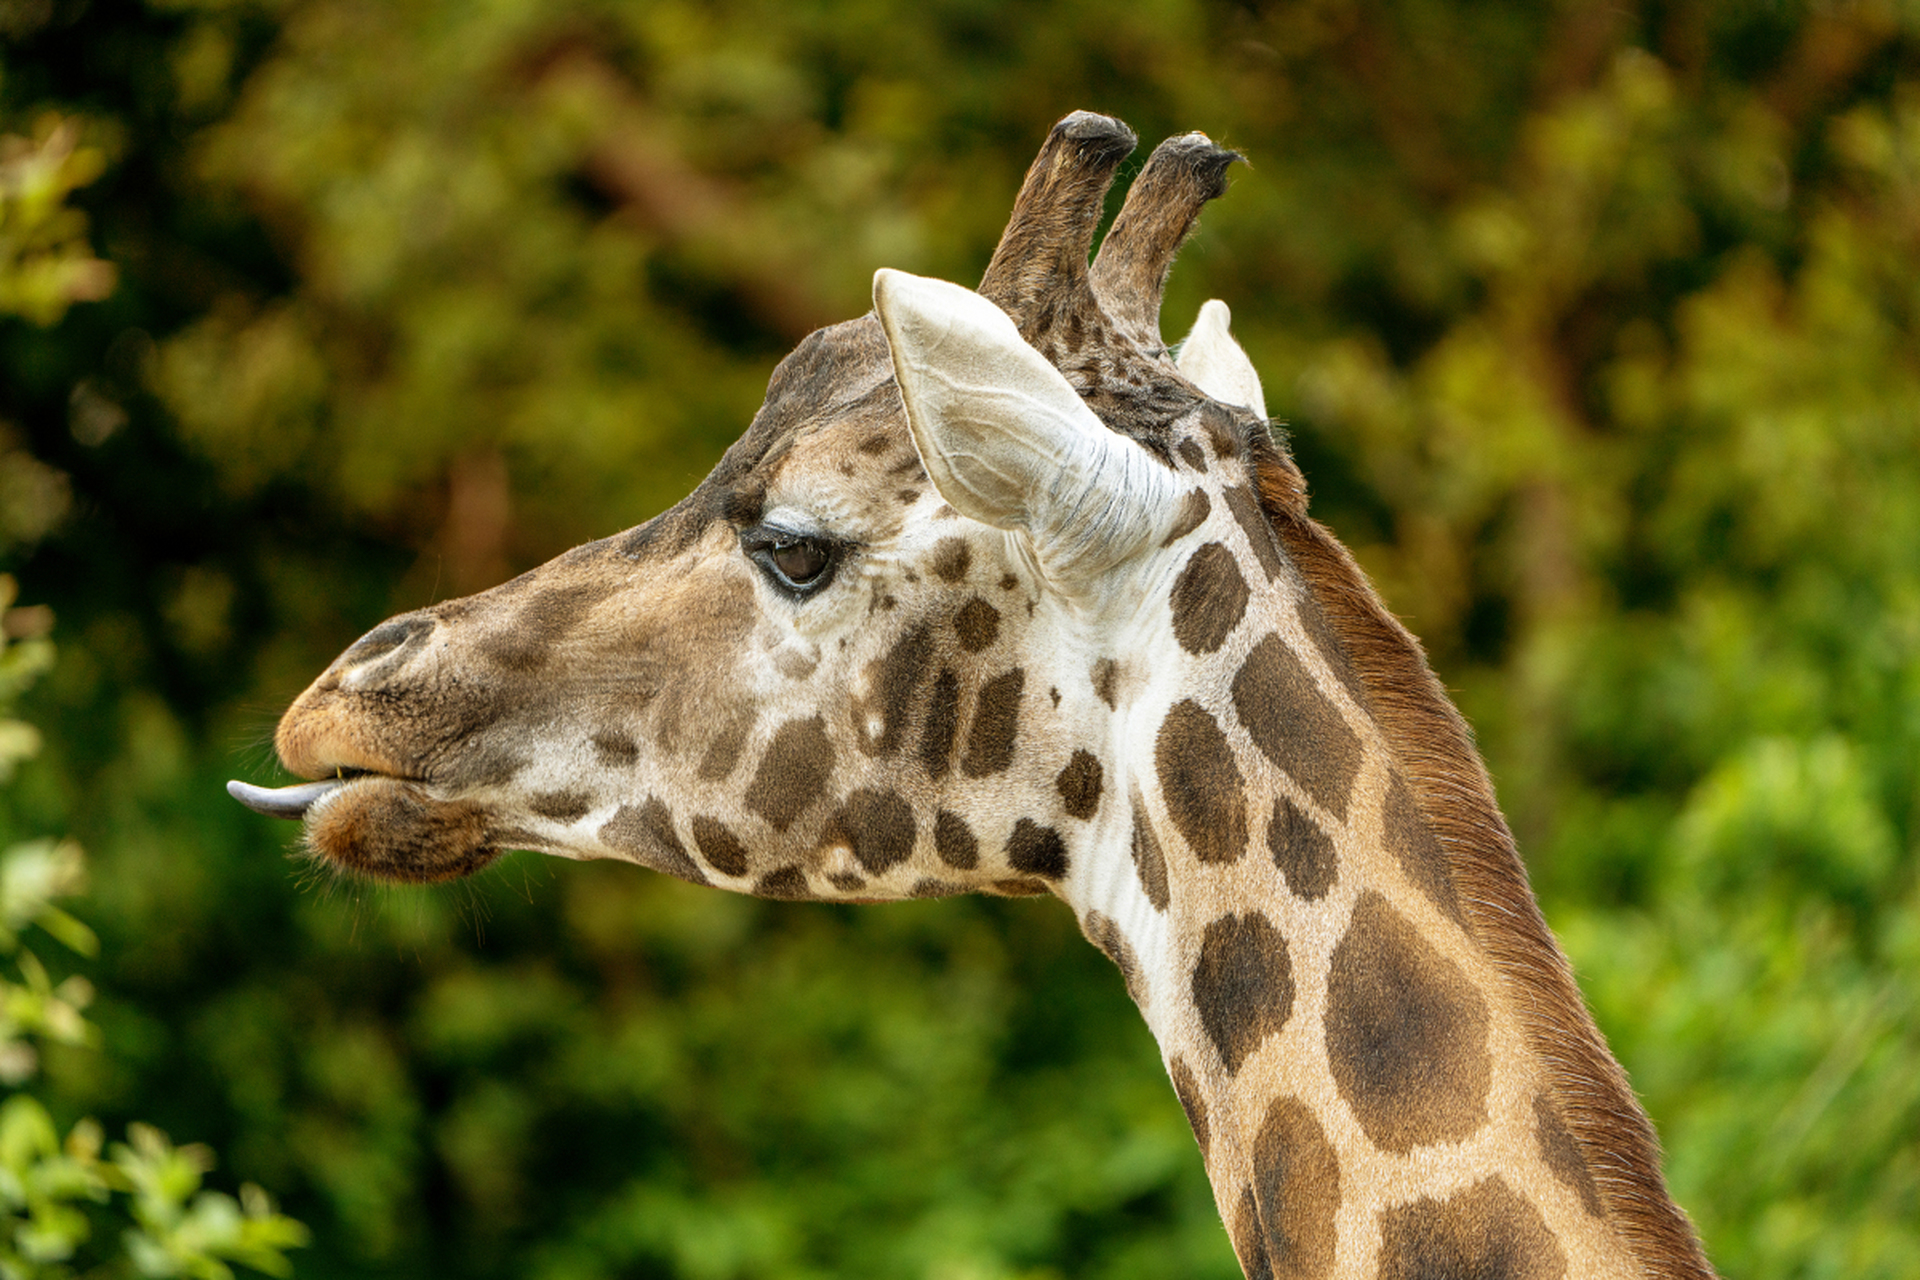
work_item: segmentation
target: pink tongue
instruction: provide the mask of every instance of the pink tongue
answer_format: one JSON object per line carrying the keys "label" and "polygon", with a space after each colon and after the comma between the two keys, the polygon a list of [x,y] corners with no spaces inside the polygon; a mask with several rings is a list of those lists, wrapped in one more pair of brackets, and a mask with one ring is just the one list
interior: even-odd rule
{"label": "pink tongue", "polygon": [[229,795],[250,809],[267,816],[286,819],[300,819],[314,802],[343,784],[339,779],[327,779],[279,788],[264,788],[236,780],[226,784]]}

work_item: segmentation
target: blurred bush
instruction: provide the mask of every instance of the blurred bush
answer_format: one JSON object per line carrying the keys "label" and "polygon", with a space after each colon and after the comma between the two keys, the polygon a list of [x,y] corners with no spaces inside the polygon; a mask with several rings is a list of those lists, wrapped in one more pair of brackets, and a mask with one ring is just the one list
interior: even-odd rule
{"label": "blurred bush", "polygon": [[860,313],[875,266],[976,278],[1045,126],[1073,106],[1113,111],[1152,140],[1198,126],[1251,156],[1174,273],[1169,337],[1208,295],[1227,298],[1328,519],[1417,631],[1478,730],[1550,916],[1668,1144],[1673,1185],[1731,1275],[1920,1276],[1920,889],[1914,878],[1920,731],[1920,18],[1885,0],[1833,4],[1063,3],[357,3],[353,0],[46,0],[0,6],[0,108],[43,192],[30,236],[9,202],[0,251],[64,266],[0,331],[0,554],[63,619],[62,660],[32,696],[47,743],[0,799],[0,835],[72,830],[99,868],[82,913],[103,939],[94,1012],[111,1053],[46,1046],[43,1089],[54,1110],[203,1134],[317,1229],[305,1275],[1233,1276],[1185,1124],[1116,977],[1047,904],[960,901],[858,911],[734,900],[621,868],[511,860],[473,884],[424,894],[317,880],[218,790],[224,776],[268,777],[275,714],[341,646],[386,614],[477,587],[651,514],[686,490],[750,416],[771,363],[810,326]]}
{"label": "blurred bush", "polygon": [[[0,1275],[10,1280],[63,1280],[77,1276],[191,1277],[195,1280],[232,1280],[231,1261],[276,1275],[290,1274],[285,1252],[306,1243],[303,1225],[274,1212],[263,1190],[246,1183],[238,1199],[201,1186],[213,1163],[211,1150],[199,1145],[176,1147],[157,1128],[137,1122],[128,1125],[128,1142],[112,1144],[104,1157],[102,1128],[90,1118],[74,1124],[63,1137],[43,1102],[23,1088],[37,1072],[39,1057],[34,1041],[98,1048],[99,1038],[82,1013],[93,997],[92,983],[75,973],[56,982],[22,935],[34,928],[81,956],[95,956],[98,942],[90,929],[54,902],[84,890],[84,866],[80,848],[71,842],[42,839],[0,849],[0,989],[0,1133]],[[46,666],[51,652],[43,636],[19,642],[8,632],[39,628],[40,616],[12,608],[17,584],[0,574],[0,707],[8,711],[26,683]],[[17,720],[0,720],[0,771],[37,752],[38,743]]]}

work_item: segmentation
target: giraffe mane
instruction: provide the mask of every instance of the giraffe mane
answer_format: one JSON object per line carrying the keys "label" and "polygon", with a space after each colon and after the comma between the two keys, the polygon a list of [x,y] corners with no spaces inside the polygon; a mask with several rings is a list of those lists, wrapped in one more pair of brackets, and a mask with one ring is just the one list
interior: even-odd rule
{"label": "giraffe mane", "polygon": [[1658,1139],[1578,991],[1571,968],[1537,907],[1514,841],[1469,728],[1427,663],[1421,644],[1385,606],[1350,553],[1325,527],[1308,516],[1304,476],[1259,422],[1246,433],[1261,507],[1280,544],[1301,573],[1359,677],[1370,712],[1446,854],[1470,931],[1500,973],[1570,1131],[1586,1156],[1608,1216],[1650,1275],[1706,1278],[1713,1276],[1691,1223],[1665,1192]]}

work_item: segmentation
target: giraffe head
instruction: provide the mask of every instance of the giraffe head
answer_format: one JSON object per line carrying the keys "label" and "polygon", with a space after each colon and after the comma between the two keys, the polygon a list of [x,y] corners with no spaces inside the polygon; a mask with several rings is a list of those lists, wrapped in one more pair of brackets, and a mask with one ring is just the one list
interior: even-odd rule
{"label": "giraffe head", "polygon": [[688,879],[775,896],[893,898],[977,889],[1022,894],[1056,889],[1116,803],[1109,714],[1141,680],[1169,619],[1139,606],[1172,588],[1173,550],[1220,513],[1187,473],[1234,452],[1262,414],[1258,380],[1211,303],[1176,364],[1158,338],[1159,294],[1174,253],[1235,156],[1194,133],[1161,145],[1135,184],[1091,271],[1087,256],[1107,186],[1135,139],[1120,122],[1079,112],[1057,124],[1032,168],[979,292],[884,270],[875,279],[875,314],[813,333],[777,368],[755,421],[701,485],[674,508],[632,531],[581,547],[490,591],[389,619],[348,648],[286,712],[275,739],[283,763],[313,783],[272,792],[235,783],[230,790],[259,809],[304,818],[311,852],[337,866],[383,879],[433,881],[475,872],[507,847],[633,860]]}

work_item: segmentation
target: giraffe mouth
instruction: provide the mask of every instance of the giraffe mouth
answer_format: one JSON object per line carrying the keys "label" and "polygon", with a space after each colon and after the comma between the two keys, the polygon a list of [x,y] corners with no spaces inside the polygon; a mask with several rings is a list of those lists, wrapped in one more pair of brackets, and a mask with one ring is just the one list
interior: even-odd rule
{"label": "giraffe mouth", "polygon": [[264,816],[296,821],[304,819],[315,805],[324,798],[362,779],[375,780],[386,779],[390,776],[366,769],[338,767],[332,777],[275,788],[262,787],[238,780],[230,780],[225,787],[229,795],[244,806]]}
{"label": "giraffe mouth", "polygon": [[472,874],[498,858],[500,841],[488,814],[471,802],[440,800],[431,795],[420,780],[367,770],[339,769],[332,778],[270,789],[238,781],[229,782],[227,790],[234,799],[262,815],[306,822],[305,843],[308,853],[345,871],[384,881],[432,883]]}

